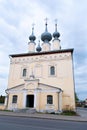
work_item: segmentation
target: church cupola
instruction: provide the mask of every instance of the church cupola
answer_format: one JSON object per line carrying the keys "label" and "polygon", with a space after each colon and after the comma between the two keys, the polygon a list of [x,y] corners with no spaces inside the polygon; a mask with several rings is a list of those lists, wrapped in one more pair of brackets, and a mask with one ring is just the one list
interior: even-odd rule
{"label": "church cupola", "polygon": [[34,42],[36,39],[35,35],[34,34],[34,25],[33,23],[32,29],[32,33],[29,37],[30,42],[28,42],[29,52],[35,52],[35,47],[36,43]]}
{"label": "church cupola", "polygon": [[55,20],[55,32],[53,34],[54,39],[53,40],[53,50],[57,50],[61,49],[59,37],[60,37],[60,34],[57,30],[57,20]]}
{"label": "church cupola", "polygon": [[48,32],[47,25],[47,17],[46,20],[45,27],[46,25],[45,30],[45,32],[43,34],[42,32],[41,39],[43,41],[42,46],[42,51],[49,51],[51,47],[51,44],[48,42],[51,41],[52,37],[51,33]]}
{"label": "church cupola", "polygon": [[40,45],[40,41],[39,39],[38,45],[36,49],[37,52],[40,52],[42,49]]}

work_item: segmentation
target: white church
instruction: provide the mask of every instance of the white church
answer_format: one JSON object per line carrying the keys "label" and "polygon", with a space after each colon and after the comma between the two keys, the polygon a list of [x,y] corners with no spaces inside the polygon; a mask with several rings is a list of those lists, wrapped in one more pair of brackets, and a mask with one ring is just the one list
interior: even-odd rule
{"label": "white church", "polygon": [[36,44],[35,39],[36,41],[36,37],[34,34],[34,27],[32,27],[32,33],[29,37],[28,48],[28,52],[26,53],[16,54],[12,54],[8,57],[10,57],[10,66],[8,82],[8,86],[6,90],[7,97],[6,104],[6,109],[10,110],[33,109],[38,112],[53,112],[58,113],[56,112],[61,112],[66,109],[75,110],[75,98],[74,93],[75,95],[74,77],[73,56],[73,50],[72,48],[68,49],[61,49],[60,41],[59,36],[60,38],[60,34],[57,30],[57,22],[55,25],[55,29],[53,34],[52,34],[48,31],[47,24],[47,20],[45,24],[45,29],[44,33],[41,34],[41,44],[40,42]]}

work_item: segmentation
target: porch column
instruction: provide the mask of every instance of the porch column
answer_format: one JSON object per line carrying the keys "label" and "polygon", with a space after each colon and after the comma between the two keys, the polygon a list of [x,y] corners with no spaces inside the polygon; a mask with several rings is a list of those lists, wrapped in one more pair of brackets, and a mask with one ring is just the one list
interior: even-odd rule
{"label": "porch column", "polygon": [[58,95],[59,99],[59,106],[58,106],[60,113],[62,110],[62,91],[61,91],[58,93],[59,97]]}
{"label": "porch column", "polygon": [[27,107],[26,106],[26,90],[24,90],[23,93],[23,108]]}
{"label": "porch column", "polygon": [[34,93],[34,108],[36,108],[37,98],[37,90],[35,90]]}
{"label": "porch column", "polygon": [[7,96],[5,97],[5,101],[4,105],[7,106]]}
{"label": "porch column", "polygon": [[9,94],[7,94],[5,100],[5,108],[8,109],[9,109]]}

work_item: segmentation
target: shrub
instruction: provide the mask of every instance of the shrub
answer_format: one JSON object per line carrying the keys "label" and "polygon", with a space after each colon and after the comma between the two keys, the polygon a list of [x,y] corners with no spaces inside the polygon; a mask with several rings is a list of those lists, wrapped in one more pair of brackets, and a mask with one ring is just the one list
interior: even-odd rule
{"label": "shrub", "polygon": [[2,96],[1,94],[0,99],[0,103],[4,103],[5,101],[5,96]]}
{"label": "shrub", "polygon": [[63,110],[62,115],[74,116],[78,114],[74,111],[72,110],[71,110]]}

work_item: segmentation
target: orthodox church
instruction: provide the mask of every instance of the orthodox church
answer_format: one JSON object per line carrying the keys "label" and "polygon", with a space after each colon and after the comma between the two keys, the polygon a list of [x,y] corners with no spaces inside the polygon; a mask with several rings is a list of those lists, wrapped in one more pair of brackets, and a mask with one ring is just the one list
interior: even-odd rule
{"label": "orthodox church", "polygon": [[16,54],[12,54],[8,57],[10,57],[10,66],[8,82],[8,86],[6,92],[7,96],[6,109],[11,110],[32,109],[36,110],[38,112],[56,112],[54,113],[61,112],[65,109],[70,109],[75,110],[75,106],[74,87],[74,81],[73,54],[73,49],[61,49],[60,41],[59,36],[60,38],[60,34],[57,30],[57,23],[55,23],[55,30],[52,36],[48,31],[47,25],[47,21],[46,20],[45,27],[45,32],[41,34],[41,40],[42,42],[40,46],[40,40],[37,45],[35,42],[36,38],[34,34],[34,27],[32,27],[32,33],[29,37],[28,48],[28,53]]}

